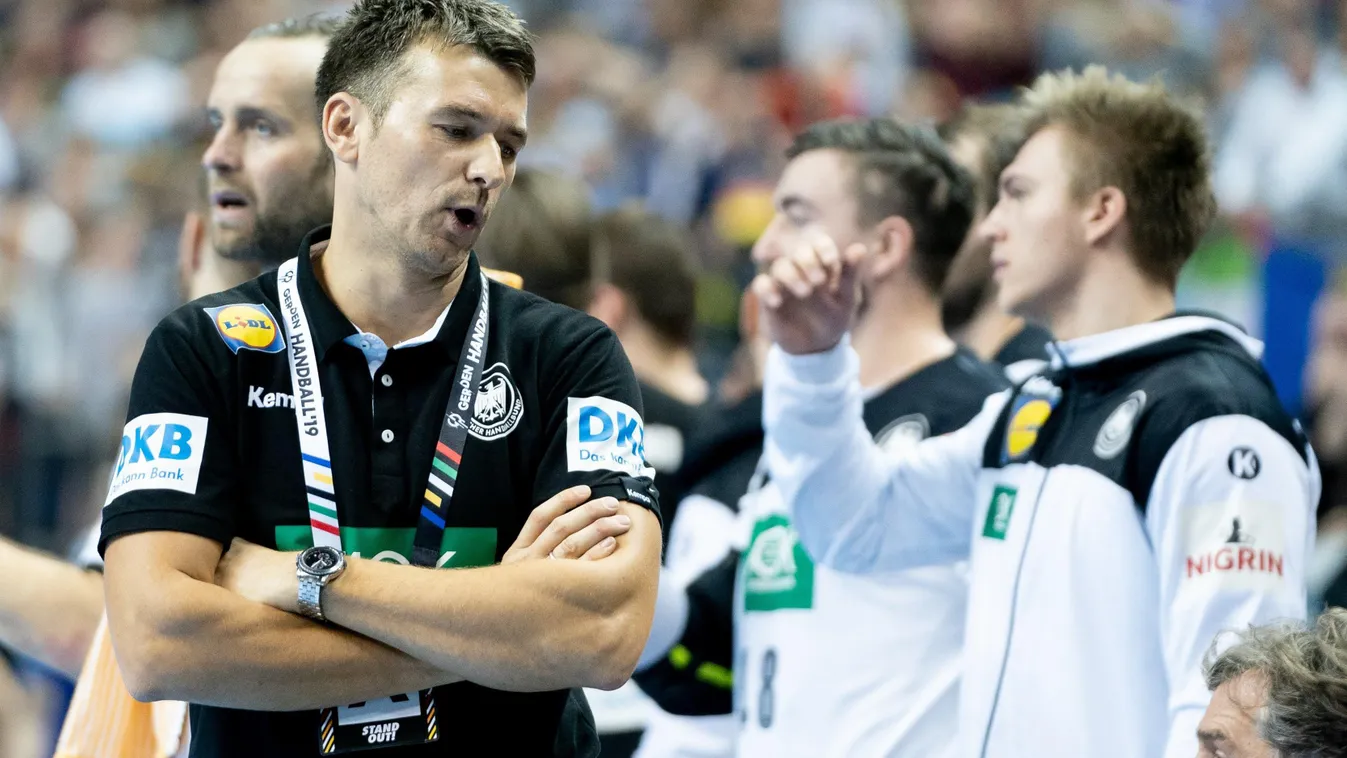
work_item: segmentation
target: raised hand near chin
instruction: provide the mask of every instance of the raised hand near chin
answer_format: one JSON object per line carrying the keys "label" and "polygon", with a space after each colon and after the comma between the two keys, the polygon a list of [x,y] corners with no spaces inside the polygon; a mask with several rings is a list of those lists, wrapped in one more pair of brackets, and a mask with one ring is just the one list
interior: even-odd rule
{"label": "raised hand near chin", "polygon": [[751,288],[763,307],[764,325],[772,340],[788,353],[799,355],[826,351],[835,346],[850,327],[857,307],[859,266],[866,253],[864,244],[856,243],[839,252],[831,237],[816,231],[788,253],[773,260],[768,270],[754,278]]}

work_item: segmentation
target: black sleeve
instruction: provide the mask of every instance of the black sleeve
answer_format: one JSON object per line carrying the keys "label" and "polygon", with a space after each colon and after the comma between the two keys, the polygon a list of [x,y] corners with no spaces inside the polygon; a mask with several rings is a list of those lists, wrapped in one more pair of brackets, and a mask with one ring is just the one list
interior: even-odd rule
{"label": "black sleeve", "polygon": [[719,563],[702,574],[687,588],[688,616],[684,634],[663,659],[633,677],[634,681],[665,711],[674,715],[699,716],[731,713],[733,706],[732,672],[733,668],[733,607],[735,579],[740,553],[733,550]]}
{"label": "black sleeve", "polygon": [[228,545],[235,533],[234,510],[237,470],[234,431],[224,404],[220,376],[228,373],[226,366],[211,367],[185,327],[171,320],[181,313],[163,321],[150,335],[135,374],[130,395],[128,415],[103,511],[103,526],[98,548],[101,555],[112,540],[130,533],[161,530],[192,533]]}
{"label": "black sleeve", "polygon": [[573,346],[558,345],[559,358],[555,370],[540,373],[549,386],[544,390],[549,416],[544,423],[544,438],[548,440],[536,480],[534,498],[538,503],[573,485],[589,484],[595,497],[611,496],[645,507],[660,517],[658,496],[653,483],[654,471],[645,461],[641,396],[635,375],[615,336],[606,328],[589,329]]}

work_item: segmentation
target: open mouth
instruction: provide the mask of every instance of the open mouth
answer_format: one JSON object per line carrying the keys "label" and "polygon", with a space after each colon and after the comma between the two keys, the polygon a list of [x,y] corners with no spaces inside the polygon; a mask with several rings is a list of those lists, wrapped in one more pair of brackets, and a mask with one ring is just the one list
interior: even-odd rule
{"label": "open mouth", "polygon": [[238,192],[234,191],[221,191],[212,194],[212,203],[214,207],[227,209],[232,208],[243,208],[248,206],[248,202],[245,196]]}
{"label": "open mouth", "polygon": [[471,207],[459,207],[452,209],[452,213],[460,224],[467,228],[476,228],[480,223],[482,216],[481,212],[477,208]]}

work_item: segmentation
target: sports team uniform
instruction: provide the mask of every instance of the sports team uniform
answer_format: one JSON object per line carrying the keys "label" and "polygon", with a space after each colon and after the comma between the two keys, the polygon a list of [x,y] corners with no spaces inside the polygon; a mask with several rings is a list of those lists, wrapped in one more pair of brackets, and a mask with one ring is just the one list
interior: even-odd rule
{"label": "sports team uniform", "polygon": [[1047,364],[1049,356],[1048,345],[1053,340],[1049,331],[1032,323],[1027,323],[1003,345],[992,358],[992,362],[1004,366],[1006,375],[1013,385],[1042,370]]}
{"label": "sports team uniform", "polygon": [[[967,596],[966,563],[955,558],[875,576],[859,576],[838,572],[817,561],[798,543],[788,505],[770,480],[742,498],[739,516],[751,535],[740,563],[735,605],[735,673],[737,709],[743,719],[738,753],[742,758],[888,756],[911,758],[946,758],[955,755],[960,656]],[[956,431],[977,415],[986,396],[1007,387],[1000,370],[962,349],[865,399],[861,415],[867,433],[883,453],[900,456],[926,438]],[[820,509],[832,509],[834,497],[815,492]]]}
{"label": "sports team uniform", "polygon": [[674,519],[676,504],[681,502],[692,482],[687,480],[683,467],[690,454],[690,448],[698,434],[703,431],[709,420],[708,406],[689,405],[646,383],[638,381],[644,407],[647,463],[658,472],[655,483],[661,496],[662,510],[665,521],[671,524]]}
{"label": "sports team uniform", "polygon": [[[101,548],[123,535],[150,530],[182,531],[228,545],[235,536],[282,550],[298,550],[322,541],[364,558],[447,568],[484,566],[498,562],[535,506],[567,487],[587,483],[596,498],[610,495],[659,512],[642,448],[641,399],[629,364],[612,332],[590,317],[484,278],[473,255],[458,295],[429,333],[391,348],[351,324],[324,292],[313,272],[309,246],[328,238],[324,227],[304,242],[298,261],[228,291],[183,306],[165,318],[150,336],[134,380],[122,450],[105,507]],[[255,712],[194,705],[191,709],[192,757],[295,758],[371,747],[392,758],[462,755],[594,756],[598,751],[593,722],[580,690],[513,694],[462,682],[418,693],[359,704],[333,703],[332,712]],[[444,430],[467,427],[460,453],[445,447]],[[311,452],[320,426],[331,454],[325,460]]]}
{"label": "sports team uniform", "polygon": [[[732,636],[734,580],[740,548],[734,538],[739,500],[747,490],[762,454],[761,393],[757,393],[716,414],[715,429],[697,440],[683,469],[695,483],[671,522],[656,619],[675,614],[680,627],[673,647],[660,651],[657,661],[644,662],[634,679],[662,707],[651,715],[636,758],[733,758],[739,721],[732,714]],[[672,611],[665,606],[671,595],[680,608]],[[652,630],[651,644],[657,644],[658,631]]]}
{"label": "sports team uniform", "polygon": [[1056,344],[1052,368],[1014,388],[988,398],[980,415],[957,432],[923,442],[912,454],[894,459],[875,446],[863,421],[856,355],[845,343],[823,354],[793,357],[773,348],[765,388],[767,455],[772,476],[794,510],[795,526],[808,551],[843,572],[871,574],[971,558],[960,716],[961,757],[1092,756],[1188,758],[1196,753],[1195,728],[1209,699],[1199,662],[1218,631],[1305,614],[1305,561],[1313,540],[1319,476],[1312,452],[1298,425],[1284,412],[1258,359],[1262,345],[1223,320],[1182,313],[1162,320]]}
{"label": "sports team uniform", "polygon": [[[658,472],[655,479],[664,522],[673,525],[677,506],[687,492],[687,484],[682,469],[692,438],[705,426],[706,414],[705,408],[687,404],[638,379],[643,406],[645,456],[648,464]],[[586,689],[585,695],[590,704],[601,739],[604,758],[621,758],[632,755],[641,740],[641,733],[652,718],[658,718],[658,706],[631,680],[615,691]],[[666,530],[664,536],[667,545],[670,530]]]}
{"label": "sports team uniform", "polygon": [[1048,345],[1052,340],[1051,333],[1043,327],[1027,322],[1017,333],[1004,343],[991,360],[1003,366],[1009,366],[1022,361],[1029,360],[1046,361],[1048,357]]}

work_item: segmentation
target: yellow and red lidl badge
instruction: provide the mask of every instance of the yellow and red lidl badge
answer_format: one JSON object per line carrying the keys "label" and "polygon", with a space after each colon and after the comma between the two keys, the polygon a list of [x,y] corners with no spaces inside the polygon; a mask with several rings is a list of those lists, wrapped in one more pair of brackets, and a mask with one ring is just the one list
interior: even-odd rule
{"label": "yellow and red lidl badge", "polygon": [[1005,433],[1005,444],[1003,458],[1007,462],[1021,459],[1030,452],[1037,441],[1040,430],[1053,411],[1054,403],[1047,399],[1039,397],[1022,397],[1018,398]]}
{"label": "yellow and red lidl badge", "polygon": [[277,321],[264,304],[235,304],[203,309],[211,318],[223,341],[236,355],[242,348],[267,353],[280,353],[284,348],[284,341],[280,333]]}

